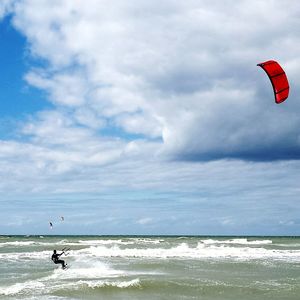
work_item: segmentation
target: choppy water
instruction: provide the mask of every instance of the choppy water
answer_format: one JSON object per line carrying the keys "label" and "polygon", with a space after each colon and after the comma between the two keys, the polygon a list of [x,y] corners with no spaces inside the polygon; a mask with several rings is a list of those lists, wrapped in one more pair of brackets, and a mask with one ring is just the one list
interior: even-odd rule
{"label": "choppy water", "polygon": [[[92,237],[85,236],[43,237],[30,236],[26,237],[0,237],[0,299],[129,299],[202,299],[206,300],[215,299],[273,299],[300,299],[300,238],[282,238],[266,237],[262,238],[208,237]],[[64,258],[71,268],[62,270],[50,260],[53,249],[60,249],[70,247],[70,252]]]}

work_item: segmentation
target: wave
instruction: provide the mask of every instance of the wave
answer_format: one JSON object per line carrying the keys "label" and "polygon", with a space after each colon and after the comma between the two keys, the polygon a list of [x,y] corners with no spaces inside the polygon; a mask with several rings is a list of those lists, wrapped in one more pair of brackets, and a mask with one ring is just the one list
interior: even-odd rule
{"label": "wave", "polygon": [[82,280],[70,282],[68,281],[60,281],[53,284],[46,284],[40,280],[23,282],[24,283],[17,283],[7,287],[0,287],[0,295],[7,296],[19,295],[24,294],[30,294],[33,290],[35,295],[38,294],[46,294],[57,291],[66,290],[78,290],[84,288],[89,288],[93,289],[100,288],[112,288],[110,287],[125,289],[123,288],[141,287],[141,281],[137,278],[130,280],[117,280],[113,281],[107,280]]}
{"label": "wave", "polygon": [[[131,240],[127,241],[121,240],[113,240],[115,239],[108,240],[102,239],[104,240],[80,240],[77,242],[70,242],[66,240],[57,241],[53,242],[33,241],[18,241],[0,242],[0,247],[11,246],[17,247],[22,246],[54,246],[78,246],[85,245],[83,246],[98,245],[109,245],[114,244],[125,245],[129,245],[134,244],[138,242],[151,243],[152,243],[156,244],[161,242],[157,240]],[[44,239],[44,237],[39,237],[39,239]]]}
{"label": "wave", "polygon": [[103,239],[105,240],[79,240],[78,242],[79,244],[88,245],[99,245],[97,244],[103,245],[118,244],[122,245],[126,245],[135,244],[135,242],[133,241],[114,240],[107,240]]}
{"label": "wave", "polygon": [[0,247],[9,246],[26,246],[38,244],[39,243],[37,243],[34,241],[24,241],[22,242],[18,241],[14,241],[12,242],[4,242],[0,243]]}
{"label": "wave", "polygon": [[[53,247],[64,246],[82,246],[105,245],[133,245],[150,244],[157,245],[166,242],[164,239],[148,238],[129,238],[128,240],[118,239],[106,239],[84,240],[80,240],[75,242],[71,242],[67,240],[62,240],[54,242],[45,241],[41,241],[42,237],[37,241],[16,241],[0,242],[0,247],[9,246],[19,247],[24,246],[49,246]],[[226,244],[249,245],[263,245],[272,244],[272,240],[249,240],[246,238],[236,238],[234,239],[223,240],[211,239],[201,239],[200,242],[204,244],[210,245],[217,244]],[[183,237],[182,239],[187,239]]]}
{"label": "wave", "polygon": [[126,281],[107,281],[102,280],[96,281],[78,281],[76,284],[76,286],[80,287],[81,286],[86,286],[93,289],[97,288],[110,287],[124,288],[135,287],[141,287],[141,283],[139,279],[137,278],[132,280]]}
{"label": "wave", "polygon": [[154,244],[159,244],[165,242],[165,240],[163,239],[158,239],[152,238],[154,239],[148,238],[136,238],[134,239],[135,243],[139,243]]}
{"label": "wave", "polygon": [[[46,247],[51,246],[51,248],[60,246],[62,247],[75,245],[79,247],[69,251],[67,259],[76,260],[80,261],[83,257],[85,261],[90,258],[100,257],[122,257],[159,258],[163,259],[167,258],[208,259],[241,259],[245,260],[250,259],[262,259],[267,258],[277,260],[296,261],[300,261],[300,249],[293,247],[286,249],[278,249],[277,244],[268,239],[262,240],[248,240],[247,238],[217,239],[191,239],[192,243],[188,240],[177,240],[174,244],[174,240],[165,240],[154,238],[130,238],[126,239],[110,239],[80,240],[76,242],[69,242],[65,239],[54,243],[48,241],[42,242],[43,241],[36,242],[32,240],[28,241],[18,241],[2,243],[8,245],[20,246],[20,252],[5,252],[0,253],[0,261],[4,260],[8,261],[37,260],[50,260],[52,250],[40,250],[32,248],[33,251],[21,252],[23,250],[21,246],[35,245]],[[286,243],[286,247],[291,246]],[[268,244],[268,248],[263,246]],[[93,261],[89,263],[93,266]]]}
{"label": "wave", "polygon": [[249,241],[248,239],[244,238],[241,238],[237,239],[221,240],[217,240],[209,239],[201,240],[202,243],[207,244],[233,244],[250,245],[261,245],[272,244],[272,240],[257,240]]}
{"label": "wave", "polygon": [[52,252],[48,251],[36,251],[34,252],[22,252],[0,253],[0,263],[3,259],[3,261],[14,261],[27,260],[25,261],[32,260],[41,260],[46,258],[48,259],[49,258],[50,260]]}
{"label": "wave", "polygon": [[[197,245],[193,246],[189,245],[186,243],[181,243],[176,246],[170,247],[158,247],[160,246],[150,248],[146,246],[142,247],[130,247],[124,248],[117,244],[111,245],[94,245],[77,250],[70,250],[66,259],[76,261],[77,264],[84,258],[84,264],[94,265],[94,261],[87,261],[90,259],[105,257],[154,258],[159,258],[164,259],[169,258],[204,259],[235,259],[239,260],[258,259],[263,259],[267,258],[277,260],[296,261],[300,261],[300,250],[296,249],[268,249],[261,247],[257,247],[261,244],[246,244],[243,246],[234,246],[233,243],[222,244],[218,243],[213,243],[200,241]],[[35,252],[5,253],[0,253],[0,261],[44,260],[49,260],[53,251],[33,251]]]}
{"label": "wave", "polygon": [[86,279],[109,278],[121,276],[125,276],[127,274],[123,271],[117,270],[111,268],[107,265],[99,261],[95,262],[92,258],[85,258],[84,261],[78,260],[73,261],[71,267],[67,271],[60,269],[56,269],[52,275],[47,278],[47,280],[60,279],[75,279],[77,278]]}
{"label": "wave", "polygon": [[[28,295],[32,294],[37,295],[44,295],[58,291],[69,290],[76,290],[84,288],[89,288],[93,289],[98,288],[127,288],[140,286],[140,282],[138,278],[134,279],[130,278],[129,280],[126,276],[132,276],[138,274],[135,272],[131,272],[113,269],[112,267],[103,262],[100,262],[91,257],[85,257],[83,261],[79,256],[72,258],[71,266],[67,271],[60,268],[54,268],[49,275],[49,271],[46,271],[44,276],[36,280],[29,280],[4,287],[0,287],[0,295],[8,296],[17,295]],[[51,266],[53,268],[52,263]]]}
{"label": "wave", "polygon": [[0,295],[11,296],[9,295],[14,295],[18,294],[22,292],[29,292],[32,290],[36,290],[43,289],[45,288],[45,284],[39,281],[35,281],[31,280],[33,281],[29,281],[22,283],[17,283],[7,287],[0,287]]}
{"label": "wave", "polygon": [[158,258],[165,259],[169,258],[202,259],[234,259],[238,260],[261,259],[269,258],[269,259],[293,261],[300,261],[300,250],[279,250],[251,247],[235,247],[223,245],[209,245],[199,242],[196,247],[191,247],[186,243],[182,243],[175,247],[167,248],[130,248],[122,249],[117,246],[110,247],[98,246],[92,246],[89,248],[76,251],[78,255],[90,255],[96,257],[116,257],[139,258]]}

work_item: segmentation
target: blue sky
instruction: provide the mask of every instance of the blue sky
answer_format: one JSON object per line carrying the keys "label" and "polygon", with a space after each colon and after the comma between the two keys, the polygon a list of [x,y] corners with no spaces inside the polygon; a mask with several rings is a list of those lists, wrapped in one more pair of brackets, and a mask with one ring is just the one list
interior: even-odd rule
{"label": "blue sky", "polygon": [[24,81],[24,76],[33,64],[37,64],[39,62],[31,59],[28,50],[25,37],[11,26],[11,16],[7,16],[1,20],[0,26],[1,30],[0,37],[1,42],[0,53],[0,62],[1,66],[0,75],[0,87],[1,91],[0,98],[0,119],[1,117],[0,134],[1,138],[6,138],[15,134],[15,129],[21,121],[25,120],[30,115],[51,106],[50,102],[47,102],[44,94],[29,85]]}
{"label": "blue sky", "polygon": [[[288,6],[280,1],[230,1],[157,1],[90,1],[88,6],[80,1],[15,1],[5,0],[0,5],[0,234],[153,234],[300,235],[299,205],[300,127],[298,89],[300,62],[298,55],[300,17],[300,5],[295,1],[290,1]],[[275,105],[270,83],[266,75],[256,64],[269,59],[278,60],[287,72],[291,88],[289,100],[279,105]],[[55,225],[51,231],[48,225],[50,220]],[[60,215],[65,216],[65,222],[60,222]]]}

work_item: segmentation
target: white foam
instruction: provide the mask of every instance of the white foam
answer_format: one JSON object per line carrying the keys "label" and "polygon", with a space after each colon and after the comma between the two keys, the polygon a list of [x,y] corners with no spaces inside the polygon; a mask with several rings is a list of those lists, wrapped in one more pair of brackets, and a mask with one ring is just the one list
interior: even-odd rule
{"label": "white foam", "polygon": [[105,240],[79,240],[78,242],[79,244],[88,245],[109,245],[113,244],[126,245],[134,244],[136,242],[132,241],[114,240],[107,240],[103,239]]}
{"label": "white foam", "polygon": [[85,258],[84,262],[74,261],[71,266],[68,270],[56,269],[53,274],[47,279],[72,279],[76,278],[87,279],[91,279],[115,277],[126,274],[122,271],[112,269],[107,265],[103,263],[99,262],[95,262],[95,261],[91,259]]}
{"label": "white foam", "polygon": [[78,281],[76,285],[79,286],[87,286],[92,289],[102,287],[114,287],[123,288],[136,287],[140,287],[141,285],[140,280],[137,278],[129,281],[102,281],[104,280],[96,281]]}
{"label": "white foam", "polygon": [[159,239],[135,238],[130,238],[127,240],[123,240],[119,239],[117,240],[113,239],[105,240],[107,239],[99,240],[79,240],[78,243],[84,245],[115,245],[113,244],[122,245],[130,245],[144,243],[154,244],[158,244],[165,241],[162,239],[157,240]]}
{"label": "white foam", "polygon": [[35,251],[33,252],[22,252],[0,253],[0,262],[1,260],[10,261],[14,261],[27,260],[25,261],[32,260],[41,260],[47,258],[45,259],[50,259],[51,257],[52,252],[48,251]]}
{"label": "white foam", "polygon": [[251,259],[263,259],[267,258],[277,260],[300,261],[300,250],[275,250],[256,247],[235,247],[228,245],[217,245],[205,244],[200,241],[196,247],[191,247],[186,243],[182,243],[177,246],[169,248],[128,248],[122,249],[116,245],[112,247],[98,246],[93,246],[87,249],[78,250],[76,255],[86,255],[96,257],[112,257],[147,258],[159,258],[163,259],[170,258],[201,259],[211,258],[216,259],[242,259],[246,260]]}
{"label": "white foam", "polygon": [[[49,277],[42,279],[34,281],[29,281],[22,283],[17,283],[7,287],[0,287],[0,295],[8,296],[19,295],[31,294],[33,290],[35,294],[43,295],[43,294],[63,289],[73,289],[77,290],[83,287],[93,288],[92,289],[104,287],[115,287],[119,288],[140,287],[140,280],[137,278],[129,281],[119,280],[112,281],[110,280],[86,280],[72,281],[68,281],[69,278],[64,276],[63,280],[53,281],[54,277],[50,282]],[[48,282],[53,283],[49,285]],[[64,280],[67,279],[67,281]]]}
{"label": "white foam", "polygon": [[79,290],[83,288],[89,288],[93,289],[100,288],[115,287],[125,289],[123,288],[140,287],[141,285],[140,281],[137,277],[136,279],[126,281],[122,280],[117,280],[113,281],[109,280],[90,280],[68,281],[61,281],[57,284],[54,285],[48,290],[52,292],[57,291],[58,291],[62,289],[75,290]]}
{"label": "white foam", "polygon": [[[197,245],[189,245],[188,241],[184,242],[182,241],[171,247],[172,243],[157,243],[158,239],[146,239],[136,238],[135,242],[137,246],[126,247],[127,241],[121,240],[96,240],[96,244],[88,245],[88,243],[95,242],[90,240],[81,242],[87,244],[85,248],[77,250],[70,250],[66,259],[72,266],[77,273],[85,278],[85,273],[94,274],[97,278],[104,268],[103,265],[96,267],[94,263],[94,258],[111,257],[126,257],[133,258],[137,257],[144,258],[158,258],[162,259],[171,258],[204,259],[208,258],[223,259],[231,258],[234,259],[270,259],[300,262],[300,249],[269,249],[262,246],[273,243],[271,240],[252,240],[248,241],[246,238],[222,240],[207,239],[199,240]],[[51,263],[50,258],[53,251],[34,251],[26,252],[0,253],[0,261],[10,261],[47,260]],[[94,266],[96,270],[85,269],[87,265]],[[147,241],[156,241],[153,246],[149,247]],[[80,266],[83,255],[85,257],[84,266]],[[110,271],[106,270],[108,277]]]}
{"label": "white foam", "polygon": [[164,242],[164,240],[150,239],[142,239],[140,238],[136,240],[136,242],[141,243],[157,244],[159,244],[163,242]]}
{"label": "white foam", "polygon": [[[126,276],[125,271],[115,270],[101,262],[96,262],[90,258],[86,258],[84,262],[74,260],[72,263],[72,267],[67,270],[55,269],[50,276],[42,277],[37,280],[28,281],[21,283],[17,283],[7,287],[0,287],[0,296],[3,295],[10,296],[19,294],[26,295],[31,294],[33,290],[35,295],[43,295],[43,294],[64,289],[79,289],[82,284],[90,288],[113,286],[123,288],[138,285],[139,283],[138,279],[129,281],[119,281],[117,280],[111,281],[112,278],[116,278],[120,276]],[[92,267],[87,267],[88,264]]]}
{"label": "white foam", "polygon": [[[0,242],[0,247],[4,247],[11,246],[15,247],[30,246],[41,246],[45,247],[46,246],[50,246],[52,247],[56,245],[67,246],[76,246],[80,245],[77,243],[73,243],[62,241],[56,242],[52,242],[34,241],[15,241],[11,242]],[[41,240],[45,238],[40,237],[39,239]]]}
{"label": "white foam", "polygon": [[39,244],[33,241],[24,241],[22,242],[18,241],[14,241],[12,242],[4,242],[0,243],[0,247],[9,246],[27,246],[36,244]]}
{"label": "white foam", "polygon": [[38,281],[26,281],[28,282],[21,283],[17,283],[8,287],[0,287],[0,295],[7,295],[5,296],[20,294],[18,293],[25,292],[29,292],[32,290],[43,289],[45,286],[42,282]]}
{"label": "white foam", "polygon": [[270,240],[257,240],[249,241],[249,240],[245,238],[239,238],[241,239],[236,238],[238,239],[221,240],[207,239],[201,240],[202,243],[207,244],[232,244],[251,245],[259,245],[272,244],[272,241]]}

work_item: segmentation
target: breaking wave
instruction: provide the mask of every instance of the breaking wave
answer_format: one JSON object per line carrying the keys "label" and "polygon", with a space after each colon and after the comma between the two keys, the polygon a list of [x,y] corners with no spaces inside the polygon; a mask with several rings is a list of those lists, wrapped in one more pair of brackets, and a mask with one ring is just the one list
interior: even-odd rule
{"label": "breaking wave", "polygon": [[95,257],[121,257],[144,258],[160,258],[164,259],[171,258],[198,259],[233,259],[240,260],[263,259],[269,259],[291,261],[300,261],[300,250],[281,250],[267,249],[260,247],[237,247],[222,245],[206,244],[202,242],[198,242],[197,246],[194,247],[190,246],[186,243],[181,243],[175,247],[167,248],[160,247],[152,248],[127,248],[123,249],[117,246],[108,247],[102,246],[92,246],[87,249],[78,250],[77,255],[81,254],[94,256]]}

